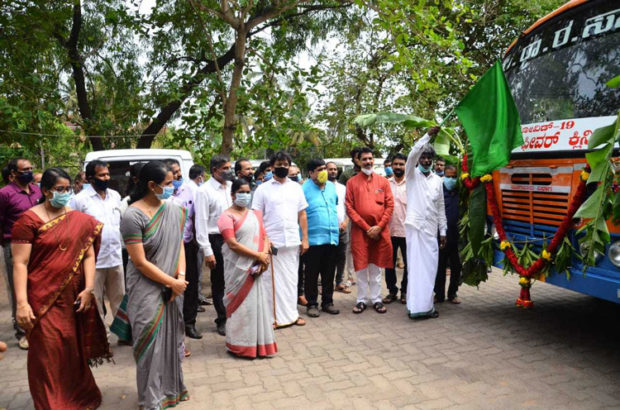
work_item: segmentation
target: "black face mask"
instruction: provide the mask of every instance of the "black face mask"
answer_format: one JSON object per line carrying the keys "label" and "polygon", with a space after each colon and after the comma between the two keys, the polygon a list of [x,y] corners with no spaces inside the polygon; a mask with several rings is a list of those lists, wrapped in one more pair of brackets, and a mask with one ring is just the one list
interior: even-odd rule
{"label": "black face mask", "polygon": [[395,176],[400,178],[401,177],[403,176],[405,171],[401,169],[394,169],[393,172]]}
{"label": "black face mask", "polygon": [[97,178],[93,178],[93,187],[98,191],[106,191],[109,185],[109,180],[102,180]]}
{"label": "black face mask", "polygon": [[18,173],[16,177],[20,184],[25,185],[33,181],[34,175],[32,171],[22,173]]}
{"label": "black face mask", "polygon": [[275,167],[273,170],[274,175],[279,178],[284,178],[288,176],[288,167]]}
{"label": "black face mask", "polygon": [[232,170],[227,170],[229,171],[224,171],[220,173],[221,178],[225,181],[233,181],[234,179],[234,174]]}

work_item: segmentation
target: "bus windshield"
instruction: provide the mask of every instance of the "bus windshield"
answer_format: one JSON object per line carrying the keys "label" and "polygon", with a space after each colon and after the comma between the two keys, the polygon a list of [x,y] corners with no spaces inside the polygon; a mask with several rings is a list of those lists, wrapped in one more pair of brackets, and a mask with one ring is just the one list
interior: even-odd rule
{"label": "bus windshield", "polygon": [[[610,11],[600,9],[578,15],[560,16],[554,21],[548,22],[520,41],[507,55],[503,63],[506,76],[521,117],[522,124],[527,124],[564,119],[616,115],[620,106],[620,88],[610,88],[605,83],[620,74],[620,16],[617,10]],[[601,22],[595,27],[594,22]]]}

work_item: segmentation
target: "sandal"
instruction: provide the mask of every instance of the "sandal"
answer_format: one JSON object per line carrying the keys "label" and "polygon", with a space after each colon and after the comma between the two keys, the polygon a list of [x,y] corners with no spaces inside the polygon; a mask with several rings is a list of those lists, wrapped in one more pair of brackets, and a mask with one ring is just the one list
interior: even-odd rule
{"label": "sandal", "polygon": [[367,307],[367,305],[363,302],[358,302],[353,309],[353,313],[358,314],[362,313]]}
{"label": "sandal", "polygon": [[406,304],[407,302],[406,297],[406,293],[402,293],[401,291],[401,296],[400,300],[401,304]]}
{"label": "sandal", "polygon": [[302,318],[300,316],[294,324],[297,326],[302,326],[306,325],[306,321]]}
{"label": "sandal", "polygon": [[459,298],[457,297],[453,297],[455,298],[449,299],[449,301],[450,303],[455,304],[461,304],[461,302]]}
{"label": "sandal", "polygon": [[373,307],[376,312],[382,314],[387,312],[387,308],[381,302],[378,302],[374,303]]}
{"label": "sandal", "polygon": [[184,351],[184,357],[186,357],[186,358],[191,356],[191,351],[189,349],[185,348]]}
{"label": "sandal", "polygon": [[389,293],[382,301],[385,304],[389,304],[397,300],[397,298],[396,294]]}

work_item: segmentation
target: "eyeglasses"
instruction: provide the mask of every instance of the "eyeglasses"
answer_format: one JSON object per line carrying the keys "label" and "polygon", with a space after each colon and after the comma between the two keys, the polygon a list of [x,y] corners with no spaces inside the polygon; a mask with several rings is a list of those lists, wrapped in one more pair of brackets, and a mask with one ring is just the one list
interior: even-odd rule
{"label": "eyeglasses", "polygon": [[73,192],[73,188],[70,186],[56,186],[58,187],[54,187],[50,190],[60,193],[65,193],[63,192],[71,193]]}

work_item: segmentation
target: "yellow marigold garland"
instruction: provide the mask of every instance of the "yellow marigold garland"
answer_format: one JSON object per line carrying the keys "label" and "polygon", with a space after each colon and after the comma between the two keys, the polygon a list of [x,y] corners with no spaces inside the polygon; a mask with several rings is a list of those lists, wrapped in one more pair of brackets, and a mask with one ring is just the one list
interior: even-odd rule
{"label": "yellow marigold garland", "polygon": [[589,179],[590,173],[584,170],[584,171],[581,172],[580,177],[582,181],[587,181]]}
{"label": "yellow marigold garland", "polygon": [[546,249],[542,251],[542,258],[548,261],[551,261],[552,256],[550,252],[549,253]]}
{"label": "yellow marigold garland", "polygon": [[464,171],[461,175],[461,179],[464,180],[468,178],[469,177],[469,173],[465,172]]}
{"label": "yellow marigold garland", "polygon": [[480,178],[480,181],[484,183],[489,182],[491,182],[493,179],[491,174],[486,174]]}
{"label": "yellow marigold garland", "polygon": [[511,245],[509,241],[505,240],[500,242],[500,249],[503,251],[511,247]]}

